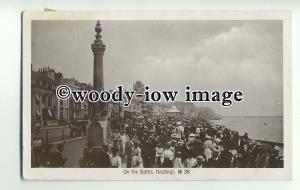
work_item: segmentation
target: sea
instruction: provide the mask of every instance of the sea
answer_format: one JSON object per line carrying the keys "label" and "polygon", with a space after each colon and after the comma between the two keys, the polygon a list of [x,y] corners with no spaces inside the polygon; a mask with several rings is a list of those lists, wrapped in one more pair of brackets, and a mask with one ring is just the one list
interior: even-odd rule
{"label": "sea", "polygon": [[274,117],[254,117],[234,116],[230,117],[226,116],[219,120],[211,120],[212,123],[220,125],[224,125],[229,129],[237,131],[242,135],[247,131],[248,135],[251,139],[260,140],[279,143],[283,143],[283,117],[278,116]]}

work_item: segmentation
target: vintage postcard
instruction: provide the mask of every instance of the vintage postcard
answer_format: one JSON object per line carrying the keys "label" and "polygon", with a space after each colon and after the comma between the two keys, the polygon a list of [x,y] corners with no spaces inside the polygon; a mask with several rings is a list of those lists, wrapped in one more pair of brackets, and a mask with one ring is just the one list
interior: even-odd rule
{"label": "vintage postcard", "polygon": [[241,180],[271,180],[292,178],[291,139],[292,135],[291,88],[291,11],[267,11],[151,12],[67,12],[46,11],[46,12],[23,12],[22,73],[22,120],[23,145],[22,149],[23,167],[22,175],[24,179],[39,180]]}

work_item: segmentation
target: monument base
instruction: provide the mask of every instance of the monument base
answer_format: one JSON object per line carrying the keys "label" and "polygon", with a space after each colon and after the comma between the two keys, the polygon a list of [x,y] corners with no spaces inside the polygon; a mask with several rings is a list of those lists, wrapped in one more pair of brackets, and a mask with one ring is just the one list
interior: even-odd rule
{"label": "monument base", "polygon": [[110,122],[107,120],[96,120],[92,121],[89,121],[87,125],[87,141],[88,145],[94,146],[102,146],[106,144],[111,144],[111,137]]}

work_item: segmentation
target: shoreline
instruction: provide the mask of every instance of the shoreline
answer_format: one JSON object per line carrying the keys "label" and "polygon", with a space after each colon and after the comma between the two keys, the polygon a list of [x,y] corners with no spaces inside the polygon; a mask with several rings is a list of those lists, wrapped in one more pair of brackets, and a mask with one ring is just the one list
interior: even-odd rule
{"label": "shoreline", "polygon": [[[236,118],[255,119],[255,118],[259,119],[268,118],[268,119],[272,118],[276,118],[278,119],[282,117],[275,116],[271,116],[267,117],[263,116],[255,117],[257,116],[231,116],[227,117],[227,116],[217,120],[210,120],[208,121],[214,125],[223,125],[227,128],[231,130],[237,131],[241,134],[239,135],[244,135],[241,133],[243,133],[247,132],[252,139],[262,142],[279,146],[283,147],[284,145],[283,133],[282,136],[282,140],[281,137],[276,139],[268,138],[268,134],[269,134],[263,127],[262,130],[259,130],[257,125],[252,125],[254,126],[250,128],[248,127],[252,124],[244,124],[246,125],[244,129],[242,128],[244,127],[238,127],[243,125],[243,123],[236,122],[239,123],[234,125],[229,125],[228,122],[224,122],[224,119],[232,119]],[[247,128],[250,129],[257,128],[257,129],[259,133],[256,133],[257,134],[267,134],[263,136],[255,135],[255,131],[254,132],[250,130],[247,130]],[[264,123],[263,121],[262,126],[271,126],[272,124],[265,122]],[[274,128],[274,130],[278,130],[279,129]],[[282,126],[282,131],[283,129],[283,125],[279,125]],[[269,130],[272,130],[272,128],[269,128]],[[281,123],[284,121],[280,121]],[[273,135],[269,136],[269,137],[273,137],[271,136]],[[262,131],[262,133],[259,132]]]}
{"label": "shoreline", "polygon": [[221,120],[223,118],[230,118],[234,117],[245,118],[282,118],[285,116],[222,116]]}

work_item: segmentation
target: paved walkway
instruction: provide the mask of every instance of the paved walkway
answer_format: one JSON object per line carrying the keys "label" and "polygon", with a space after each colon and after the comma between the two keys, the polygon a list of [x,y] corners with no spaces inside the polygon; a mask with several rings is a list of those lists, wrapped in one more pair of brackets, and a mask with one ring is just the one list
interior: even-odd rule
{"label": "paved walkway", "polygon": [[74,167],[78,168],[80,167],[79,162],[80,158],[84,157],[83,156],[83,148],[85,147],[86,143],[86,139],[78,139],[73,141],[67,142],[65,142],[64,147],[64,153],[63,151],[64,156],[68,159],[67,160],[65,164],[65,167],[68,168],[74,168]]}

